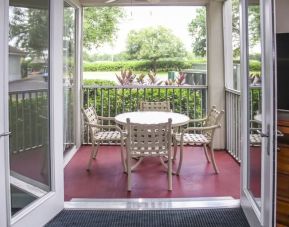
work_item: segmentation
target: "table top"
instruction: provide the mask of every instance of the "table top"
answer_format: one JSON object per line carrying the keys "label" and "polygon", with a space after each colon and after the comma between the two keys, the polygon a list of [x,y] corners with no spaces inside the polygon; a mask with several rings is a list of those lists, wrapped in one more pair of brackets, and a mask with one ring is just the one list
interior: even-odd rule
{"label": "table top", "polygon": [[141,112],[129,112],[120,114],[115,116],[115,122],[119,124],[124,125],[127,123],[126,119],[129,118],[131,122],[131,123],[148,124],[155,124],[164,123],[168,122],[168,119],[171,118],[172,120],[172,126],[176,127],[179,126],[187,124],[190,120],[189,117],[183,114],[176,113],[172,112],[168,112],[150,111],[145,111]]}

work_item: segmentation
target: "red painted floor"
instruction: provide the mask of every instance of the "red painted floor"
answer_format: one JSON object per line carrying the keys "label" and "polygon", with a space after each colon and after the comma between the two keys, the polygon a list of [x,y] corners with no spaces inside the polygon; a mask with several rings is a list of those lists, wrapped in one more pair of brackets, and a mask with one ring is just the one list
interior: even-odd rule
{"label": "red painted floor", "polygon": [[73,198],[177,198],[200,197],[231,196],[237,199],[240,197],[240,165],[224,151],[219,151],[215,152],[216,160],[220,170],[219,175],[215,174],[213,169],[212,164],[207,163],[204,153],[201,147],[195,147],[187,146],[184,150],[184,159],[181,171],[180,176],[173,176],[173,192],[167,191],[167,179],[165,170],[157,158],[149,158],[144,160],[140,165],[132,174],[132,191],[127,193],[127,176],[123,173],[120,158],[120,146],[101,146],[97,158],[93,163],[90,174],[86,171],[87,163],[89,157],[91,146],[82,146],[66,167],[64,171],[65,177],[65,200],[68,201]]}

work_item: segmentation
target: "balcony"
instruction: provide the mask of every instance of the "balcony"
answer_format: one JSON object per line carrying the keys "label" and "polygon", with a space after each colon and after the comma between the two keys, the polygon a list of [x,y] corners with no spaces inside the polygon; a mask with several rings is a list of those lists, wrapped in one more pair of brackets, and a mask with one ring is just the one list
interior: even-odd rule
{"label": "balcony", "polygon": [[[146,162],[133,174],[136,191],[129,195],[126,190],[126,175],[122,173],[119,152],[120,148],[118,144],[106,144],[101,147],[99,155],[93,166],[91,174],[85,172],[90,150],[90,136],[86,125],[82,124],[81,136],[82,146],[65,168],[65,199],[78,198],[110,198],[167,197],[222,196],[230,195],[235,198],[239,198],[239,180],[240,174],[239,163],[242,156],[240,148],[240,92],[234,90],[226,89],[225,95],[226,99],[225,120],[226,135],[225,133],[226,148],[216,152],[216,159],[221,171],[220,175],[215,175],[212,166],[206,162],[202,148],[186,146],[184,153],[185,160],[180,177],[174,177],[174,191],[170,195],[163,187],[166,179],[165,174],[154,174],[155,170],[162,173],[162,169],[158,162]],[[172,111],[185,114],[194,119],[201,118],[206,115],[208,108],[208,87],[204,85],[166,86],[134,86],[83,86],[82,91],[83,107],[94,106],[100,115],[113,117],[120,113],[138,110],[138,104],[140,100],[159,101],[170,100]],[[9,99],[12,136],[10,142],[12,171],[15,165],[15,171],[24,175],[30,175],[32,179],[45,182],[47,176],[45,172],[45,166],[40,164],[45,162],[44,149],[47,143],[45,134],[46,130],[43,126],[47,119],[47,90],[16,91],[10,92]],[[250,114],[251,120],[260,108],[261,91],[259,86],[251,86],[250,91],[251,97]],[[34,176],[28,169],[20,168],[32,156],[38,160],[39,165],[34,166],[41,175]],[[66,97],[70,100],[71,88],[65,89]],[[66,133],[66,141],[73,141],[72,135]],[[236,186],[229,190],[228,189],[234,180]],[[194,185],[193,182],[201,182],[203,183]],[[155,182],[161,187],[154,186]],[[80,185],[77,189],[73,185]],[[81,118],[77,120],[84,122]],[[87,186],[90,181],[90,187]],[[65,146],[69,146],[68,142]]]}

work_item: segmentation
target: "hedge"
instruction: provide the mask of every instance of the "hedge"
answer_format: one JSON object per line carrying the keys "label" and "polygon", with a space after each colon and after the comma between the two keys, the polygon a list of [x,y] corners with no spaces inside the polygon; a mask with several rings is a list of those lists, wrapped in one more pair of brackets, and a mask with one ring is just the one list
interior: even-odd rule
{"label": "hedge", "polygon": [[[117,62],[93,62],[95,63],[84,62],[84,71],[118,71],[122,69],[130,69],[134,71],[148,71],[152,69],[153,67],[152,62],[148,61],[121,61]],[[161,72],[173,71],[177,71],[180,69],[186,69],[191,68],[195,64],[203,64],[207,62],[203,59],[198,59],[196,60],[185,61],[179,60],[162,60],[158,61],[156,66],[158,71]]]}
{"label": "hedge", "polygon": [[[117,62],[93,62],[95,63],[88,62],[84,62],[84,71],[119,71],[123,69],[130,69],[134,71],[148,71],[153,68],[151,61],[119,61]],[[192,60],[184,60],[186,61],[178,60],[161,60],[157,62],[157,71],[162,72],[173,71],[177,71],[180,69],[191,69],[189,68],[204,69],[206,66],[206,59],[196,59]],[[249,60],[249,71],[261,71],[261,62],[257,60]],[[234,64],[240,64],[240,60],[234,60]]]}
{"label": "hedge", "polygon": [[[257,60],[250,60],[249,63],[249,71],[251,71],[260,72],[261,70],[261,62]],[[234,60],[234,62],[233,60],[234,64],[240,64],[240,60]]]}
{"label": "hedge", "polygon": [[24,99],[22,98],[22,94],[18,95],[18,100],[15,95],[11,95],[9,102],[9,123],[12,137],[11,135],[9,142],[10,144],[10,152],[14,153],[35,147],[47,144],[48,126],[48,111],[47,113],[48,105],[48,100],[47,93],[45,92],[38,97],[36,97],[34,92],[29,99],[28,97],[27,99],[28,93],[25,94]]}
{"label": "hedge", "polygon": [[113,86],[118,85],[115,82],[107,80],[91,79],[86,79],[84,80],[83,81],[83,85],[86,86],[96,85],[101,86]]}

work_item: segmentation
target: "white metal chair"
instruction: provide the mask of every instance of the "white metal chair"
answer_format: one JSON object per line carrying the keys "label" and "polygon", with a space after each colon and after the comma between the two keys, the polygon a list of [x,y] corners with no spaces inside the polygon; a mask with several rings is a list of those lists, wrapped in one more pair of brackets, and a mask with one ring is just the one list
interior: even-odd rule
{"label": "white metal chair", "polygon": [[262,137],[261,136],[261,122],[254,120],[250,120],[250,135],[249,133],[250,146],[261,146]]}
{"label": "white metal chair", "polygon": [[116,125],[104,125],[100,123],[103,121],[115,122],[113,117],[108,117],[98,116],[95,111],[94,107],[90,107],[86,109],[82,109],[83,114],[86,122],[89,127],[90,135],[91,136],[92,148],[90,158],[88,164],[87,170],[90,171],[92,162],[92,159],[95,159],[98,151],[99,144],[103,142],[120,142],[121,148],[121,161],[125,172],[126,172],[126,168],[124,155],[125,151],[124,148],[125,138],[126,140],[125,134],[121,129],[121,128]]}
{"label": "white metal chair", "polygon": [[171,111],[170,107],[170,103],[169,101],[155,102],[141,101],[140,104],[140,111],[158,111],[169,112]]}
{"label": "white metal chair", "polygon": [[[167,168],[168,180],[168,190],[172,190],[172,170],[171,147],[171,133],[172,121],[170,118],[167,123],[155,124],[135,124],[130,122],[130,119],[127,119],[127,138],[126,142],[127,156],[127,162],[128,186],[128,191],[131,191],[131,171],[135,169],[141,162],[145,157],[159,157],[162,164]],[[139,158],[135,165],[132,166],[132,158]],[[161,157],[168,157],[168,162],[166,165]]]}
{"label": "white metal chair", "polygon": [[[176,173],[178,176],[182,165],[183,157],[183,144],[198,145],[203,145],[204,151],[208,162],[212,161],[215,172],[219,173],[217,165],[215,161],[214,152],[213,142],[215,130],[216,129],[221,127],[220,121],[225,111],[218,111],[215,106],[213,106],[209,113],[207,117],[203,119],[190,120],[191,123],[202,123],[202,127],[190,127],[186,128],[180,133],[175,133],[173,137],[174,143],[174,159],[176,158],[177,148],[177,144],[180,143],[180,158],[178,168]],[[207,149],[208,144],[211,152],[211,160],[210,160]]]}

